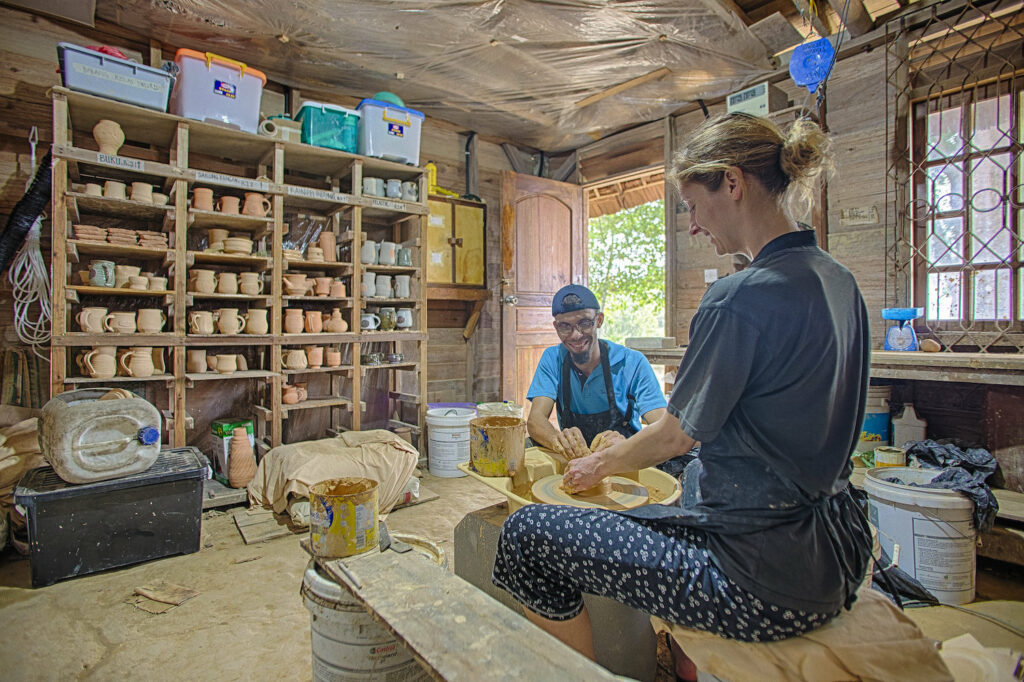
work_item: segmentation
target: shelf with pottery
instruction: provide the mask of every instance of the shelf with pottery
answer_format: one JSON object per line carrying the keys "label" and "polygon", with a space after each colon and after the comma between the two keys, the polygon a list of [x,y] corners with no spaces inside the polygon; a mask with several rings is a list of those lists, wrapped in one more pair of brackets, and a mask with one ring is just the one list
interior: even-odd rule
{"label": "shelf with pottery", "polygon": [[52,339],[52,345],[60,347],[107,346],[179,346],[184,345],[184,338],[169,332],[140,334],[140,333],[123,334],[106,332],[104,333],[66,332]]}
{"label": "shelf with pottery", "polygon": [[353,266],[349,263],[338,261],[331,262],[325,261],[295,260],[283,260],[283,268],[285,271],[292,270],[302,270],[330,272],[334,276],[342,276],[351,275]]}
{"label": "shelf with pottery", "polygon": [[353,301],[353,297],[339,297],[325,296],[303,295],[285,295],[281,297],[283,301],[321,303],[328,303],[336,305],[338,307],[352,307]]}
{"label": "shelf with pottery", "polygon": [[290,369],[286,368],[282,369],[282,374],[287,375],[317,374],[326,373],[346,373],[354,371],[354,365],[340,365],[333,367],[323,366],[314,368],[310,367],[299,369]]}
{"label": "shelf with pottery", "polygon": [[427,341],[427,333],[414,330],[407,331],[395,330],[391,331],[361,330],[358,336],[360,342],[371,343],[390,341]]}
{"label": "shelf with pottery", "polygon": [[107,242],[73,239],[68,239],[65,244],[69,263],[80,263],[80,254],[144,260],[165,261],[174,250],[138,246],[118,245]]}
{"label": "shelf with pottery", "polygon": [[376,272],[388,274],[404,274],[417,275],[420,271],[419,267],[394,265],[366,264],[362,264],[362,269],[366,271]]}
{"label": "shelf with pottery", "polygon": [[289,412],[303,410],[323,408],[351,406],[352,402],[351,399],[342,397],[329,397],[325,398],[311,398],[292,404],[286,404],[282,403],[281,408],[283,414],[282,417],[286,419]]}
{"label": "shelf with pottery", "polygon": [[190,382],[217,380],[250,379],[270,379],[280,374],[267,370],[257,369],[249,369],[247,370],[238,370],[227,373],[223,373],[213,370],[205,372],[187,372],[185,375]]}
{"label": "shelf with pottery", "polygon": [[122,384],[127,383],[152,382],[170,382],[174,380],[174,374],[162,373],[160,374],[154,374],[147,377],[117,376],[105,378],[95,377],[87,377],[69,376],[65,378],[64,384],[89,385]]}
{"label": "shelf with pottery", "polygon": [[[380,219],[401,220],[413,216],[423,216],[428,214],[428,208],[426,203],[405,201],[370,195],[357,196],[357,200],[363,208],[363,217],[371,219]],[[396,217],[395,213],[404,214]]]}
{"label": "shelf with pottery", "polygon": [[281,345],[309,345],[341,343],[354,343],[359,341],[361,335],[353,332],[337,333],[321,332],[315,333],[304,332],[300,333],[286,333],[279,336]]}
{"label": "shelf with pottery", "polygon": [[211,293],[187,292],[185,299],[186,305],[191,306],[195,300],[251,301],[255,307],[265,307],[269,305],[271,296],[266,294],[252,295],[243,294],[239,293],[235,294]]}
{"label": "shelf with pottery", "polygon": [[166,289],[157,290],[145,289],[136,289],[83,285],[69,285],[66,287],[69,292],[75,292],[79,294],[92,295],[135,296],[151,297],[168,296],[173,297],[174,292]]}
{"label": "shelf with pottery", "polygon": [[226,253],[218,251],[207,251],[188,251],[186,255],[186,264],[190,267],[196,264],[224,265],[248,268],[252,270],[264,271],[272,269],[272,258],[256,254],[247,255]]}
{"label": "shelf with pottery", "polygon": [[277,337],[269,334],[245,334],[241,333],[231,334],[190,334],[184,337],[184,345],[190,347],[213,346],[228,346],[237,345],[244,346],[271,345],[277,342]]}
{"label": "shelf with pottery", "polygon": [[419,363],[415,362],[401,362],[397,363],[391,363],[361,364],[360,369],[364,372],[370,370],[392,369],[399,370],[414,370],[419,368]]}
{"label": "shelf with pottery", "polygon": [[93,177],[129,183],[135,181],[140,181],[163,187],[167,180],[187,179],[189,171],[165,163],[114,154],[107,154],[73,146],[69,144],[53,144],[52,149],[54,157],[67,161],[69,177],[75,182],[83,182],[83,177]]}
{"label": "shelf with pottery", "polygon": [[416,308],[420,307],[420,299],[416,298],[385,298],[374,297],[370,298],[363,298],[361,302],[364,308],[368,305],[381,307],[393,306],[412,307]]}
{"label": "shelf with pottery", "polygon": [[268,217],[224,213],[211,210],[198,210],[190,207],[188,215],[188,229],[213,228],[219,228],[256,233],[260,236],[266,236],[271,230],[273,219]]}
{"label": "shelf with pottery", "polygon": [[284,206],[288,209],[305,209],[326,214],[328,216],[345,211],[359,205],[357,197],[352,194],[331,189],[323,189],[291,184],[284,184],[279,187],[284,198]]}
{"label": "shelf with pottery", "polygon": [[166,202],[166,196],[163,197],[164,204],[101,196],[79,192],[69,191],[65,193],[67,206],[70,212],[71,220],[76,223],[83,222],[81,216],[85,214],[161,222],[174,211],[174,207]]}

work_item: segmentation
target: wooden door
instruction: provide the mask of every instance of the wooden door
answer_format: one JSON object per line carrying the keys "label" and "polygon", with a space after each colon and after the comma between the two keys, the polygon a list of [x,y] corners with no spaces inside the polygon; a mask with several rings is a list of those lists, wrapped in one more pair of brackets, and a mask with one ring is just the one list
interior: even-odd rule
{"label": "wooden door", "polygon": [[561,343],[553,329],[550,307],[554,293],[568,283],[586,284],[586,268],[583,193],[581,186],[505,171],[502,175],[502,397],[527,406],[526,394],[544,348]]}
{"label": "wooden door", "polygon": [[450,203],[441,200],[429,199],[428,203],[429,213],[427,217],[427,252],[426,281],[430,284],[452,284],[452,265],[451,256],[452,248],[449,240],[452,236],[452,207]]}
{"label": "wooden door", "polygon": [[463,203],[454,203],[454,235],[456,242],[455,275],[454,280],[455,284],[480,286],[484,285],[485,256],[484,252],[485,244],[484,207],[477,205],[470,205]]}

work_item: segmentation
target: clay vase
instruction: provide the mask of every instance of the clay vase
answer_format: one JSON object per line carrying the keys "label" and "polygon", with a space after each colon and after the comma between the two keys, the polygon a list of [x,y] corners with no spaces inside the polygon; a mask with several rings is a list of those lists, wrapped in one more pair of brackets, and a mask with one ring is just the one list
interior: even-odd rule
{"label": "clay vase", "polygon": [[245,315],[245,333],[250,334],[267,334],[269,327],[267,316],[269,310],[263,309],[250,309]]}
{"label": "clay vase", "polygon": [[337,260],[336,237],[333,232],[326,230],[319,235],[319,245],[323,252],[323,257],[325,262],[334,262]]}
{"label": "clay vase", "polygon": [[342,355],[340,350],[327,350],[325,353],[325,364],[329,367],[337,367],[341,365]]}
{"label": "clay vase", "polygon": [[297,389],[294,385],[282,385],[282,403],[290,405],[298,403],[299,401]]}
{"label": "clay vase", "polygon": [[325,297],[329,295],[331,285],[334,280],[330,277],[315,277],[315,295],[319,297]]}
{"label": "clay vase", "polygon": [[343,298],[346,294],[346,290],[345,283],[339,280],[335,280],[330,286],[329,292],[329,296],[337,298]]}
{"label": "clay vase", "polygon": [[305,311],[305,331],[308,333],[319,333],[323,331],[322,315],[321,315],[320,311],[314,311]]}
{"label": "clay vase", "polygon": [[234,429],[230,445],[228,476],[229,485],[234,488],[239,488],[247,486],[255,476],[257,466],[246,428],[240,427]]}
{"label": "clay vase", "polygon": [[303,310],[298,308],[287,308],[284,315],[283,324],[286,333],[293,334],[302,333],[304,327],[303,314]]}
{"label": "clay vase", "polygon": [[325,330],[330,333],[343,333],[348,331],[348,325],[342,316],[339,308],[334,308],[328,321],[324,325]]}
{"label": "clay vase", "polygon": [[312,368],[320,368],[323,364],[323,356],[324,354],[322,346],[308,346],[305,351],[307,358],[308,366]]}
{"label": "clay vase", "polygon": [[98,122],[92,130],[93,136],[99,147],[99,151],[103,154],[116,155],[123,144],[125,140],[125,136],[120,126],[117,122],[111,120],[103,119]]}
{"label": "clay vase", "polygon": [[284,353],[283,362],[286,368],[296,370],[308,368],[308,361],[305,353],[298,349],[292,349]]}

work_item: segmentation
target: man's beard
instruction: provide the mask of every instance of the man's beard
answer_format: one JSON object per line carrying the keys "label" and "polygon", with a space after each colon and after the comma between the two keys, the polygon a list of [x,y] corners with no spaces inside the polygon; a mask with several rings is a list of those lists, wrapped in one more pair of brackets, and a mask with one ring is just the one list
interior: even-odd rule
{"label": "man's beard", "polygon": [[573,362],[578,366],[586,364],[590,359],[590,354],[589,350],[581,353],[574,353],[570,352],[570,356]]}

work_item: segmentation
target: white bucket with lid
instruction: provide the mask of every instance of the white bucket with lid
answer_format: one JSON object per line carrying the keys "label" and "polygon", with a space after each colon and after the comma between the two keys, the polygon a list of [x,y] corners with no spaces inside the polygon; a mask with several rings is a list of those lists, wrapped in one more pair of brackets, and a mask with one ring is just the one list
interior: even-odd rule
{"label": "white bucket with lid", "polygon": [[428,468],[431,475],[442,477],[461,477],[467,475],[457,468],[460,463],[468,462],[470,458],[470,435],[469,422],[478,415],[474,408],[435,408],[427,411],[426,420],[428,439]]}
{"label": "white bucket with lid", "polygon": [[477,410],[480,417],[492,417],[490,416],[523,418],[523,406],[517,403],[510,401],[502,402],[490,402],[478,404]]}
{"label": "white bucket with lid", "polygon": [[[868,470],[863,486],[869,497],[868,509],[869,521],[877,528],[880,545],[903,571],[914,577],[942,603],[955,605],[972,602],[975,596],[976,534],[973,522],[974,501],[953,490],[913,487],[909,483],[924,484],[939,474],[940,470],[905,467],[883,467]],[[884,480],[889,478],[897,478],[907,484]]]}

